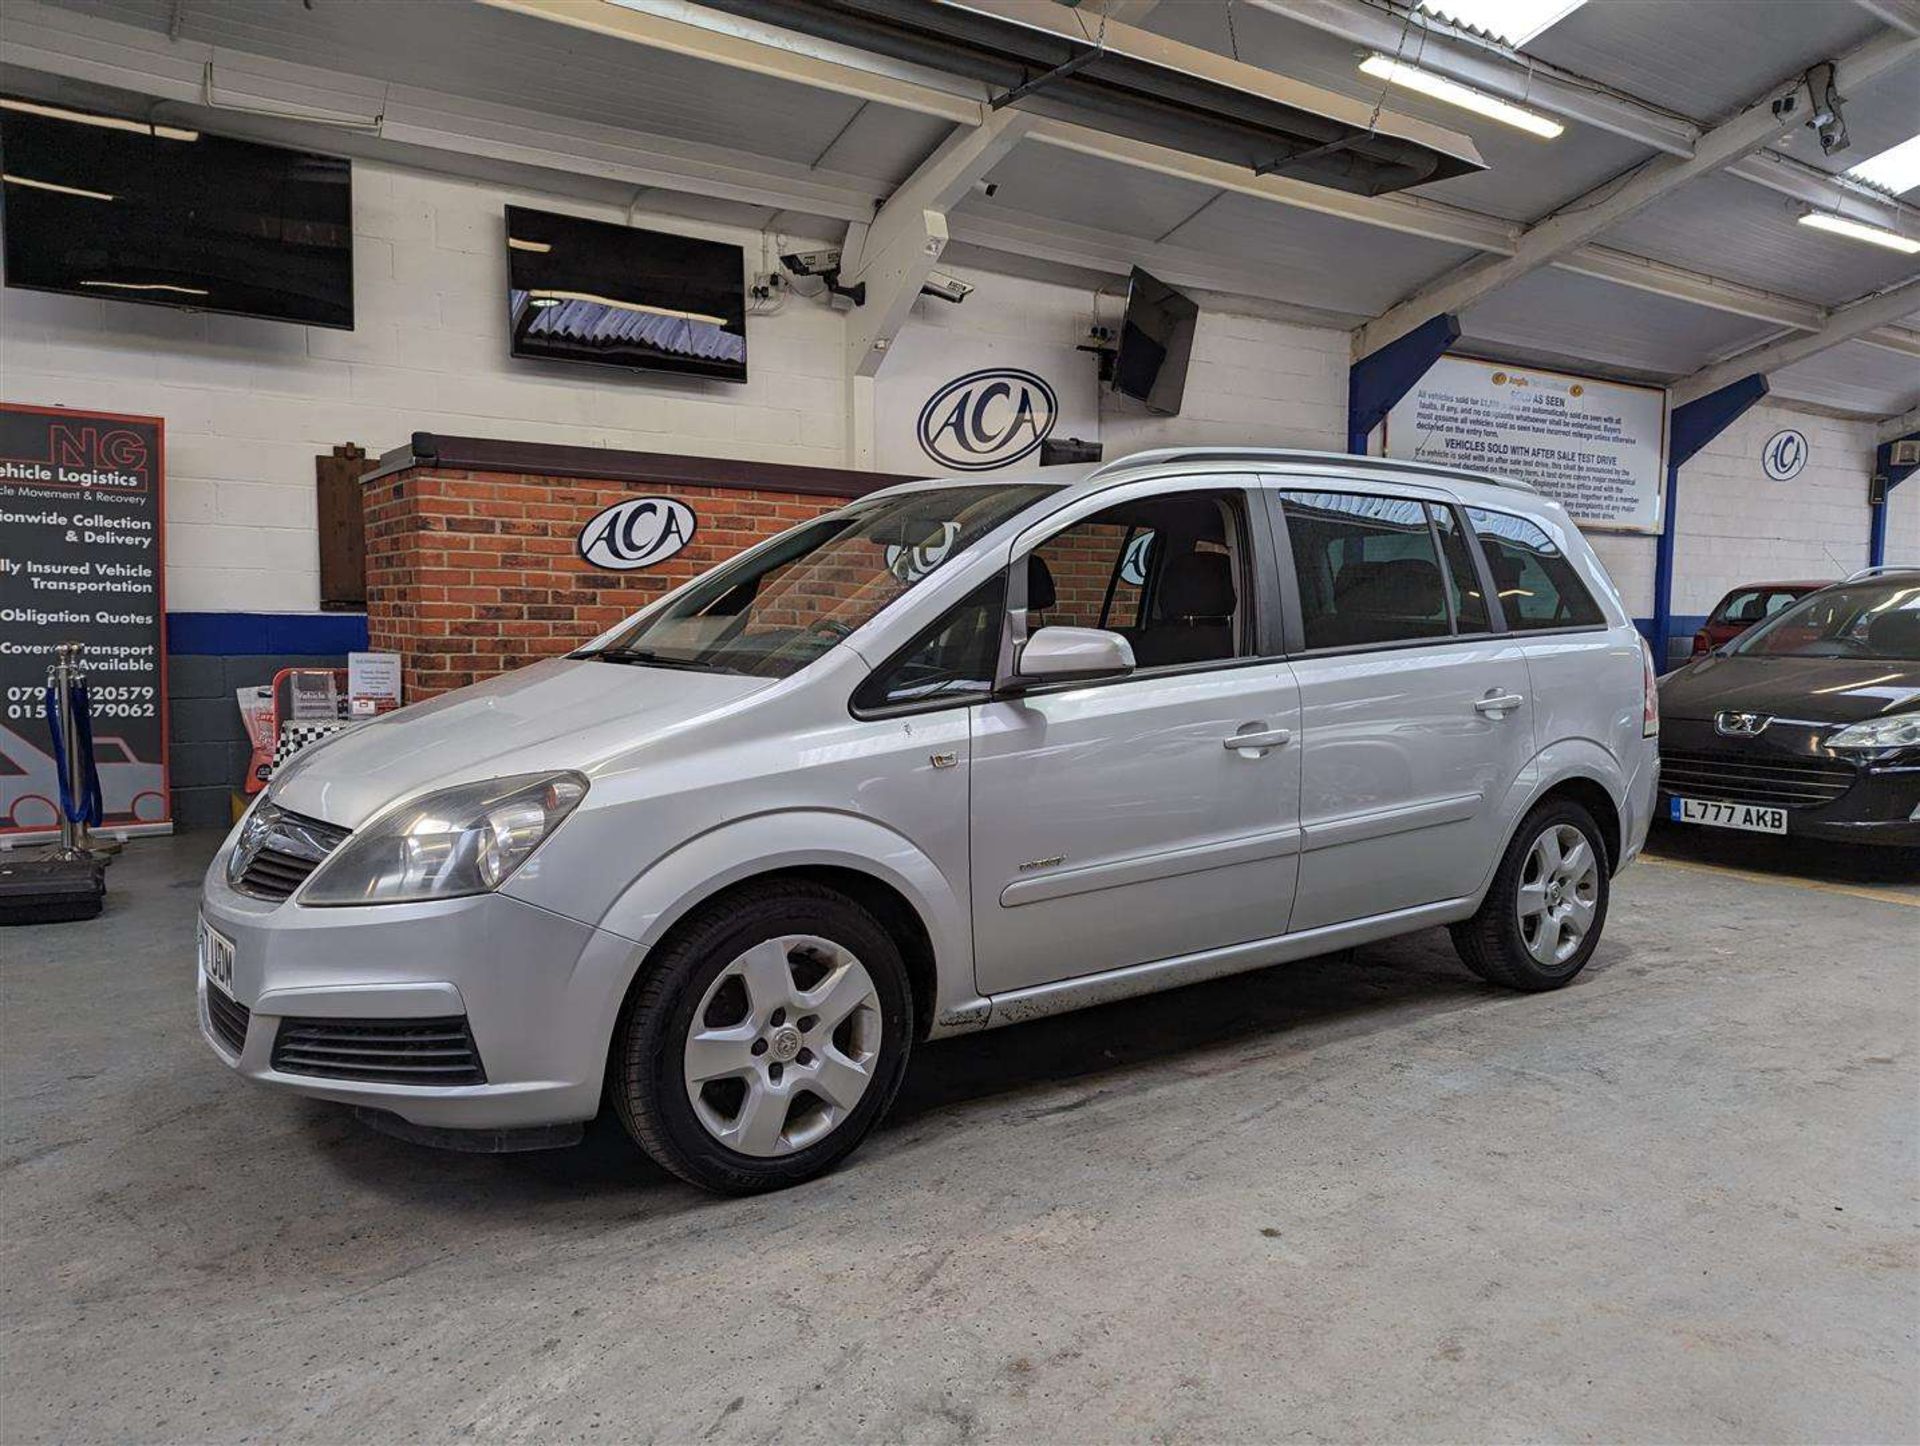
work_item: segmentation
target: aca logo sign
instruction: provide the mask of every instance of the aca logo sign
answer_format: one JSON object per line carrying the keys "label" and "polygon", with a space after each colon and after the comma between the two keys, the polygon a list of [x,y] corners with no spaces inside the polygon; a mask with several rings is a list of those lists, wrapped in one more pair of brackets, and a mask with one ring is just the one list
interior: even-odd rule
{"label": "aca logo sign", "polygon": [[1775,481],[1788,481],[1798,476],[1808,462],[1810,452],[1808,440],[1803,433],[1795,429],[1783,429],[1769,438],[1763,450],[1763,466],[1767,476]]}
{"label": "aca logo sign", "polygon": [[983,471],[1007,466],[1034,453],[1053,429],[1060,407],[1052,385],[1033,372],[1014,368],[988,368],[958,376],[938,389],[922,408],[917,425],[917,440],[924,453],[944,467],[959,471]]}
{"label": "aca logo sign", "polygon": [[601,511],[581,528],[577,544],[580,556],[596,568],[621,571],[646,568],[673,556],[689,543],[697,530],[697,519],[690,506],[666,497],[644,497],[625,500]]}

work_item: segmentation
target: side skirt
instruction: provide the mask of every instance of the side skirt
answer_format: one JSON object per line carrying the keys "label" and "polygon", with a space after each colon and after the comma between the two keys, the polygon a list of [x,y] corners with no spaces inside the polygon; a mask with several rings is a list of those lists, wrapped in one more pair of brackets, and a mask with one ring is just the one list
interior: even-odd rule
{"label": "side skirt", "polygon": [[1293,961],[1456,921],[1472,915],[1477,903],[1471,898],[1459,898],[1227,947],[1029,987],[990,997],[984,1027],[999,1027]]}

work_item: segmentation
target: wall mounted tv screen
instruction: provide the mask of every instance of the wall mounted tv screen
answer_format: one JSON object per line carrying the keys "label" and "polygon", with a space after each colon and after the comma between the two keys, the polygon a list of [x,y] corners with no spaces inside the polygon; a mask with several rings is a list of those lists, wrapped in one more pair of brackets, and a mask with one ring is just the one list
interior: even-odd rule
{"label": "wall mounted tv screen", "polygon": [[506,210],[510,279],[510,323],[513,357],[581,362],[739,382],[747,380],[743,249],[738,246],[508,206]]}
{"label": "wall mounted tv screen", "polygon": [[0,152],[5,158],[4,263],[7,286],[351,329],[353,325],[351,166],[343,159],[218,137],[186,128],[94,114],[0,96]]}
{"label": "wall mounted tv screen", "polygon": [[1151,411],[1172,416],[1180,411],[1199,309],[1188,297],[1136,267],[1131,272],[1128,300],[1112,376],[1112,389],[1142,402]]}

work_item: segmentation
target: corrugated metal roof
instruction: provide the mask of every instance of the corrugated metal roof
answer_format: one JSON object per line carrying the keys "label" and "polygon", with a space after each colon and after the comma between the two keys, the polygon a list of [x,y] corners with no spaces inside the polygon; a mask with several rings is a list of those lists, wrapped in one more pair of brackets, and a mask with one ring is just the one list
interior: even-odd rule
{"label": "corrugated metal roof", "polygon": [[1764,289],[1827,305],[1842,304],[1920,272],[1920,258],[1815,231],[1797,223],[1805,204],[1733,177],[1711,176],[1698,180],[1606,234],[1605,244]]}
{"label": "corrugated metal roof", "polygon": [[1780,370],[1770,380],[1778,395],[1845,409],[1881,415],[1897,415],[1920,405],[1920,358],[1858,342],[1849,342],[1825,352],[1798,365]]}
{"label": "corrugated metal roof", "polygon": [[1818,60],[1834,58],[1869,39],[1884,27],[1851,0],[1594,0],[1529,43],[1529,54],[1700,122],[1714,122],[1738,111],[1775,83],[1796,76]]}

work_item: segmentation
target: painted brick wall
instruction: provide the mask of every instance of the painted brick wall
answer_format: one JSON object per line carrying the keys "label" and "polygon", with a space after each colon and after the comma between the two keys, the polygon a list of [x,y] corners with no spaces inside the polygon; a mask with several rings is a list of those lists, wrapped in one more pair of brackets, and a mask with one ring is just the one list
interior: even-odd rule
{"label": "painted brick wall", "polygon": [[[683,486],[643,490],[626,483],[424,468],[403,471],[367,484],[368,618],[371,648],[402,653],[406,699],[415,701],[571,650],[688,578],[780,530],[841,505],[840,499],[785,493]],[[678,498],[693,508],[700,522],[692,543],[658,566],[626,574],[592,568],[577,555],[577,534],[599,510],[641,493]]]}

